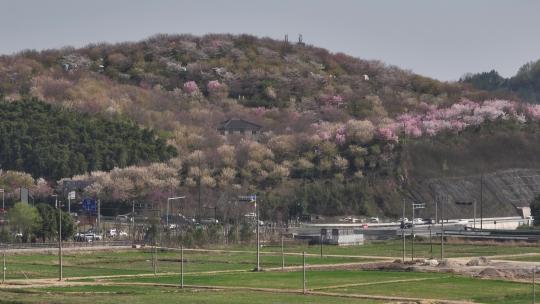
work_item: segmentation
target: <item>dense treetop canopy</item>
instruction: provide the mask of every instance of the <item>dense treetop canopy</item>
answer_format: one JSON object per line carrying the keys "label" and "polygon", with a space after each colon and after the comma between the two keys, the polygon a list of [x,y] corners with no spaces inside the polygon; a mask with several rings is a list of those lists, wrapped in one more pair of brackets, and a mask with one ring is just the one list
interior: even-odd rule
{"label": "dense treetop canopy", "polygon": [[534,62],[530,62],[523,65],[513,77],[507,78],[500,76],[498,72],[494,70],[487,72],[466,75],[462,78],[462,82],[471,84],[476,88],[487,91],[494,92],[500,96],[509,97],[517,99],[521,99],[528,102],[536,103],[540,103],[540,60]]}
{"label": "dense treetop canopy", "polygon": [[[516,94],[497,89],[509,82],[495,72],[479,77],[478,85],[467,81],[456,83],[442,82],[372,60],[365,60],[307,45],[250,36],[209,34],[199,37],[188,35],[159,35],[134,43],[94,44],[78,49],[68,48],[40,51],[26,51],[10,56],[0,56],[0,96],[10,102],[34,98],[54,106],[29,101],[2,104],[13,112],[2,118],[0,162],[2,169],[14,169],[53,179],[70,177],[88,184],[83,193],[115,206],[131,201],[166,202],[171,193],[185,193],[197,198],[200,185],[203,205],[220,207],[224,212],[230,208],[227,197],[256,192],[266,196],[267,216],[292,217],[305,213],[344,214],[373,214],[398,210],[403,192],[415,176],[431,176],[447,172],[458,172],[463,159],[480,159],[488,149],[471,150],[470,145],[460,146],[454,157],[440,157],[441,153],[469,134],[482,136],[482,142],[497,144],[504,133],[527,142],[540,123],[540,105],[522,104]],[[243,119],[263,126],[257,138],[237,134],[221,135],[218,129],[220,123],[231,118]],[[10,171],[0,175],[0,183],[16,190],[13,180],[32,180],[22,173]],[[179,156],[163,161],[176,153],[148,129],[138,129],[137,124],[167,135],[168,143],[175,147]],[[536,79],[537,68],[531,65],[520,71],[522,81]],[[414,155],[433,160],[429,167],[419,170]],[[521,158],[497,148],[497,160]],[[42,193],[48,193],[43,181],[38,179],[33,186]],[[408,153],[415,146],[434,153]],[[186,210],[194,200],[187,199]],[[133,124],[118,117],[128,117]]]}
{"label": "dense treetop canopy", "polygon": [[70,111],[33,100],[25,100],[17,102],[0,102],[0,164],[2,169],[25,171],[34,175],[56,180],[68,176],[96,170],[109,170],[117,166],[122,167],[147,161],[163,161],[177,154],[176,149],[167,145],[164,139],[156,136],[155,132],[147,129],[143,129],[124,119],[109,120],[99,116],[92,116]]}

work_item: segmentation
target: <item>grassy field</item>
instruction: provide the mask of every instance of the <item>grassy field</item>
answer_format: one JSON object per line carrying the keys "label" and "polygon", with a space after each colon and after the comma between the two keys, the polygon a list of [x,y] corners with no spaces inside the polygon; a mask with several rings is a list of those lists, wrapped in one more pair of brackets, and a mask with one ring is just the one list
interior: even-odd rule
{"label": "grassy field", "polygon": [[[152,250],[123,250],[125,251],[107,252],[67,253],[63,255],[64,277],[123,275],[153,273]],[[222,271],[231,270],[250,270],[255,267],[256,257],[253,253],[200,252],[184,251],[184,268],[186,272]],[[39,254],[30,254],[26,255],[7,255],[7,279],[19,279],[28,278],[32,279],[43,278],[52,278],[58,276],[58,259],[57,255]],[[158,251],[158,272],[180,272],[180,251]],[[310,264],[329,264],[363,262],[367,259],[351,257],[326,257],[310,256],[306,258]],[[281,267],[282,256],[278,254],[262,254],[261,263],[262,268]],[[285,255],[285,266],[302,265],[302,256]]]}
{"label": "grassy field", "polygon": [[[176,250],[158,250],[158,276],[152,276],[152,248],[109,251],[69,252],[64,253],[64,277],[79,282],[86,282],[87,286],[39,288],[32,286],[21,289],[0,289],[0,303],[117,303],[121,302],[144,303],[159,301],[163,303],[254,303],[286,303],[393,303],[343,297],[353,294],[368,295],[460,300],[478,303],[513,304],[530,302],[532,285],[499,280],[485,280],[446,273],[323,269],[307,269],[307,291],[333,293],[341,296],[305,295],[293,294],[302,290],[303,278],[300,270],[251,272],[256,262],[255,248],[251,245],[228,249],[245,250],[241,252],[212,250],[202,251],[184,250],[184,283],[188,286],[213,286],[219,290],[186,288],[179,290],[180,251]],[[298,253],[305,251],[313,255],[306,255],[306,264],[311,265],[334,264],[374,261],[379,260],[360,256],[383,257],[399,257],[401,253],[401,241],[373,242],[363,246],[349,247],[324,246],[324,255],[341,255],[319,257],[320,246],[287,245],[285,251],[296,255],[285,255],[285,266],[298,266],[302,264],[302,256]],[[7,280],[24,279],[56,278],[58,274],[58,258],[56,254],[31,253],[25,254],[7,254]],[[539,253],[534,256],[506,257],[505,259],[525,261],[540,261],[540,252],[540,248],[514,244],[508,245],[446,244],[447,257],[507,255],[529,253]],[[264,269],[281,268],[281,247],[265,246],[261,255],[261,264]],[[416,257],[430,255],[430,244],[415,244]],[[276,289],[275,292],[251,290],[254,288]],[[118,277],[114,276],[145,274],[147,276]],[[170,287],[149,286],[153,284],[166,284]],[[91,278],[94,276],[113,276],[108,278]],[[234,287],[245,290],[229,290]],[[131,284],[150,284],[142,286]]]}
{"label": "grassy field", "polygon": [[[433,299],[444,299],[470,301],[481,303],[513,304],[528,302],[531,297],[531,285],[526,283],[518,283],[499,280],[486,280],[448,274],[434,273],[367,271],[339,271],[309,271],[307,277],[307,289],[312,290],[343,294],[359,294],[422,298]],[[258,287],[297,290],[302,289],[302,272],[289,272],[285,273],[273,272],[271,273],[246,273],[185,276],[185,284],[229,287],[233,286],[250,287]],[[145,283],[178,284],[179,280],[178,276],[167,276],[163,277],[127,278],[111,280],[115,282],[130,283],[138,282]]]}
{"label": "grassy field", "polygon": [[432,280],[425,282],[402,282],[387,284],[382,284],[367,286],[361,286],[333,289],[327,291],[342,293],[353,293],[370,294],[374,295],[381,294],[396,296],[413,297],[421,297],[437,299],[464,300],[468,300],[480,303],[507,304],[511,304],[526,303],[530,302],[532,294],[532,288],[530,284],[526,284],[495,280],[487,280],[475,279],[464,277],[446,277]]}
{"label": "grassy field", "polygon": [[[536,246],[522,244],[506,243],[473,244],[471,243],[445,243],[444,247],[445,257],[452,257],[485,256],[515,254],[530,253],[540,253],[540,247]],[[376,241],[367,243],[361,246],[344,246],[340,247],[334,246],[324,246],[323,249],[324,254],[370,256],[402,257],[402,244],[401,240],[394,240],[392,241]],[[440,243],[434,243],[439,240],[433,239],[433,246],[430,246],[429,242],[414,242],[415,257],[422,257],[426,258],[431,257],[432,253],[435,258],[440,257]],[[285,248],[285,252],[304,252],[316,254],[320,252],[320,247],[316,245],[312,246],[303,245],[290,245]],[[282,249],[278,246],[268,246],[261,249],[266,252],[277,252]],[[410,258],[411,250],[411,242],[408,238],[406,241],[406,256]],[[245,247],[240,247],[237,249],[252,250],[255,248]]]}
{"label": "grassy field", "polygon": [[[216,286],[227,286],[256,287],[287,289],[302,289],[302,271],[294,271],[292,272],[265,272],[231,273],[211,275],[187,275],[184,279],[185,284],[193,285]],[[308,288],[318,288],[355,283],[368,283],[399,280],[424,279],[429,279],[442,278],[449,275],[445,274],[408,272],[374,271],[332,270],[332,271],[309,270],[307,276]],[[176,274],[175,276],[141,277],[120,278],[110,280],[113,282],[121,282],[132,283],[137,282],[146,283],[179,284],[179,278]]]}
{"label": "grassy field", "polygon": [[[127,303],[133,304],[152,303],[168,304],[177,303],[214,303],[218,304],[223,303],[250,304],[255,303],[267,304],[284,303],[309,303],[322,304],[336,301],[336,297],[288,294],[279,294],[264,292],[242,291],[223,291],[203,290],[183,289],[185,290],[167,288],[138,286],[85,286],[81,287],[70,287],[24,290],[0,290],[1,303],[72,303],[89,304],[102,303],[106,304]],[[339,303],[380,304],[389,302],[370,300],[339,298]]]}

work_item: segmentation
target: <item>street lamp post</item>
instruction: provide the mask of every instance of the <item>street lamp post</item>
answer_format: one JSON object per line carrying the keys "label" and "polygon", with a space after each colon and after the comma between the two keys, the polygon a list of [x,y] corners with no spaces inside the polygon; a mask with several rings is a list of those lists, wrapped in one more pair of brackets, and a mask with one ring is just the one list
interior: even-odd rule
{"label": "street lamp post", "polygon": [[253,201],[255,205],[256,215],[256,230],[257,254],[257,260],[256,271],[260,271],[260,245],[259,218],[259,212],[257,203],[256,198],[256,196],[255,196]]}
{"label": "street lamp post", "polygon": [[59,218],[59,281],[62,281],[63,279],[63,265],[62,246],[62,214],[61,207],[59,204],[58,208]]}
{"label": "street lamp post", "polygon": [[55,197],[55,206],[58,210],[59,223],[58,230],[58,244],[59,250],[58,254],[59,262],[59,281],[63,281],[63,268],[62,247],[62,222],[61,205],[58,201],[58,195],[55,194],[51,195]]}
{"label": "street lamp post", "polygon": [[[444,258],[444,200],[442,200],[441,203],[441,241],[440,256],[441,262]],[[444,199],[446,200],[449,198],[447,197]]]}
{"label": "street lamp post", "polygon": [[166,212],[166,220],[167,230],[169,227],[169,209],[170,201],[172,200],[181,199],[185,199],[185,196],[178,196],[176,197],[169,197],[167,201]]}
{"label": "street lamp post", "polygon": [[411,239],[412,244],[411,251],[411,260],[414,261],[414,240],[415,236],[414,235],[415,217],[415,210],[417,209],[421,209],[425,208],[425,204],[421,203],[412,203],[412,218],[411,235],[412,241]]}
{"label": "street lamp post", "polygon": [[256,251],[257,259],[255,271],[261,271],[260,264],[260,243],[259,222],[259,212],[257,202],[257,196],[255,195],[251,195],[247,196],[239,196],[239,200],[241,201],[253,203],[255,207],[256,225],[256,241],[257,249]]}
{"label": "street lamp post", "polygon": [[533,266],[532,277],[532,303],[535,304],[536,302],[536,294],[535,279],[537,268],[539,266]]}
{"label": "street lamp post", "polygon": [[5,210],[5,191],[4,189],[0,189],[0,191],[2,194],[2,209]]}
{"label": "street lamp post", "polygon": [[458,205],[473,206],[473,228],[476,229],[476,200],[472,200],[474,201],[456,201],[455,204]]}
{"label": "street lamp post", "polygon": [[401,225],[402,239],[402,261],[404,264],[405,260],[405,249],[406,245],[405,236],[405,224],[406,226],[405,219],[405,199],[402,200],[403,209]]}

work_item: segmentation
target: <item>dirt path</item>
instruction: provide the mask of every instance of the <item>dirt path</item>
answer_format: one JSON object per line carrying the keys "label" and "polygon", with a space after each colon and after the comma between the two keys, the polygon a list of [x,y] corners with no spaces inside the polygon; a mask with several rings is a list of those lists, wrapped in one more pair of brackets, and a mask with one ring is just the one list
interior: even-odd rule
{"label": "dirt path", "polygon": [[[359,294],[343,293],[325,292],[309,289],[304,293],[301,289],[284,289],[274,288],[252,287],[219,286],[197,285],[184,285],[185,288],[196,289],[242,291],[249,291],[288,294],[301,294],[333,297],[348,298],[367,299],[397,302],[402,304],[407,303],[419,303],[442,304],[473,304],[475,302],[438,299],[391,296]],[[157,287],[180,288],[178,284],[146,283],[135,283],[97,282],[81,282],[59,281],[49,280],[44,281],[40,284],[35,284],[16,286],[11,286],[10,289],[23,288],[32,288],[30,289],[49,287],[61,287],[84,286],[150,286]],[[384,283],[390,283],[389,280]],[[87,294],[90,292],[84,292]]]}
{"label": "dirt path", "polygon": [[326,290],[329,289],[335,289],[351,287],[364,286],[368,286],[386,284],[396,283],[411,282],[424,281],[440,279],[445,278],[449,278],[447,277],[436,277],[432,278],[427,278],[405,279],[400,279],[384,281],[370,282],[354,283],[329,286],[314,288],[309,289],[312,291]]}
{"label": "dirt path", "polygon": [[[366,255],[353,255],[331,254],[323,254],[323,257],[331,257],[354,258],[373,259],[392,260],[399,259],[399,257],[380,256]],[[190,249],[184,249],[184,252],[190,251],[193,252],[209,252],[232,253],[247,253],[256,254],[256,251],[246,250],[239,250],[217,249],[197,249],[194,248]],[[281,251],[261,251],[260,254],[263,255],[281,255]],[[283,255],[294,256],[302,256],[302,252],[284,252]],[[159,247],[166,250],[175,251],[180,251],[180,248]],[[317,253],[305,253],[306,256],[314,256],[318,257],[321,255]]]}

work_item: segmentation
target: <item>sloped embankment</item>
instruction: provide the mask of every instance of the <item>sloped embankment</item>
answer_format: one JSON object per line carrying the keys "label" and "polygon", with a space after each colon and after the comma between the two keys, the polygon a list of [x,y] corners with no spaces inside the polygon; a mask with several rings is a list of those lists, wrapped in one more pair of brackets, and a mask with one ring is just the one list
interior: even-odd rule
{"label": "sloped embankment", "polygon": [[435,139],[407,143],[402,156],[402,171],[407,182],[406,191],[416,200],[426,202],[425,216],[435,215],[435,198],[447,196],[450,203],[446,204],[445,213],[452,218],[473,217],[473,209],[454,204],[455,201],[477,201],[477,213],[480,209],[480,201],[483,201],[483,215],[486,217],[519,215],[516,207],[528,206],[533,197],[540,195],[540,134],[536,126],[530,125],[518,128],[507,122],[500,122],[465,132],[457,136],[442,136]]}

